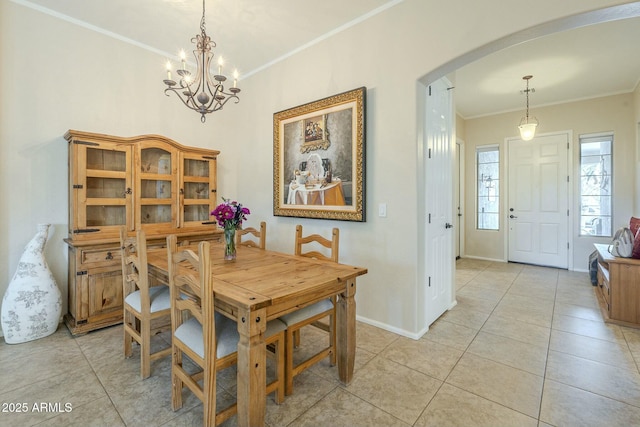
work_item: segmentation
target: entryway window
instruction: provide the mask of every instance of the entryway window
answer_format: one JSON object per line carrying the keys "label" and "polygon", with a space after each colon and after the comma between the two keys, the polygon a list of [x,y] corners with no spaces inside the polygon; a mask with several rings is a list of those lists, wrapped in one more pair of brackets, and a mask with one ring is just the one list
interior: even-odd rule
{"label": "entryway window", "polygon": [[587,135],[580,136],[580,179],[581,193],[580,216],[580,235],[587,236],[612,236],[612,150],[613,134],[604,134],[602,135]]}
{"label": "entryway window", "polygon": [[480,146],[476,148],[477,190],[477,229],[482,230],[499,230],[499,177],[499,148],[496,144],[489,146]]}

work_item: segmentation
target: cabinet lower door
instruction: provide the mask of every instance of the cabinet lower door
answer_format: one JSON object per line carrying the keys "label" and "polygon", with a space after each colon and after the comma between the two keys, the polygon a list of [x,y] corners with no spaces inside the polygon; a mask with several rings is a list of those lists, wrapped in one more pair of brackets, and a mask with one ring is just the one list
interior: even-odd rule
{"label": "cabinet lower door", "polygon": [[115,311],[118,317],[122,317],[123,301],[123,296],[122,273],[120,269],[115,271],[96,272],[88,276],[89,314],[88,318],[98,320],[106,316],[113,317]]}
{"label": "cabinet lower door", "polygon": [[[122,280],[121,269],[100,268],[82,272],[76,276],[74,297],[69,299],[70,313],[65,317],[65,321],[72,334],[82,334],[96,329],[121,323],[123,315]],[[75,306],[72,312],[71,305]]]}

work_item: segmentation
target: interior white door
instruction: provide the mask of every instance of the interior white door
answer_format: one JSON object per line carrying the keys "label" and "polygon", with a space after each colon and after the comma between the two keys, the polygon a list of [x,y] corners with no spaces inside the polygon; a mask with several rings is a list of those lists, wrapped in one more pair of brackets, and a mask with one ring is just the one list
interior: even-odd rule
{"label": "interior white door", "polygon": [[568,200],[569,185],[568,180],[568,134],[563,134],[536,137],[530,141],[514,139],[508,141],[509,162],[508,160],[509,178],[508,183],[509,191],[507,219],[509,227],[508,246],[509,261],[564,268],[568,268],[568,225],[569,221]]}
{"label": "interior white door", "polygon": [[452,133],[454,120],[452,101],[448,81],[441,78],[429,87],[426,104],[426,130],[427,150],[425,150],[425,180],[427,193],[425,198],[426,226],[425,276],[427,295],[425,318],[428,326],[450,308],[453,285],[454,269],[453,236],[452,228],[453,218],[453,178],[454,166]]}

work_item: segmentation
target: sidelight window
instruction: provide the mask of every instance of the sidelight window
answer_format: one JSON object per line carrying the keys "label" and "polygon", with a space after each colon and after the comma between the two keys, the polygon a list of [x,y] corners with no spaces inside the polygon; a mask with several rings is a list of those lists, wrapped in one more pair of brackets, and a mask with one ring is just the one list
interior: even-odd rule
{"label": "sidelight window", "polygon": [[580,145],[580,235],[587,236],[612,236],[612,150],[613,134],[591,136],[580,136]]}
{"label": "sidelight window", "polygon": [[500,191],[499,160],[500,154],[498,145],[493,145],[489,146],[481,146],[476,148],[477,196],[477,229],[482,230],[499,230],[499,197]]}

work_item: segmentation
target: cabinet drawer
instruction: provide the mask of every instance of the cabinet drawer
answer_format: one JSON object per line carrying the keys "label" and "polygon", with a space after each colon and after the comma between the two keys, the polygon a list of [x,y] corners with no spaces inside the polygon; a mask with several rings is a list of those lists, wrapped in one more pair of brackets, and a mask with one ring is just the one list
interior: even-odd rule
{"label": "cabinet drawer", "polygon": [[608,311],[610,304],[610,287],[608,271],[599,264],[598,263],[598,267],[597,276],[599,289],[606,303]]}
{"label": "cabinet drawer", "polygon": [[600,285],[600,289],[606,303],[608,308],[610,305],[611,296],[610,295],[611,291],[610,290],[610,286],[609,282],[605,280],[606,281],[602,281]]}
{"label": "cabinet drawer", "polygon": [[106,265],[121,264],[121,252],[119,247],[112,247],[114,248],[92,249],[85,249],[81,250],[80,262],[84,265],[85,264]]}

